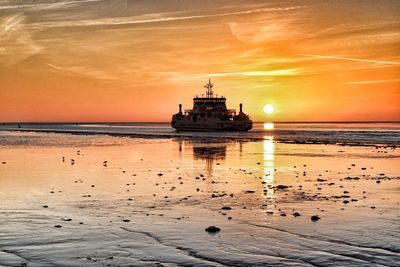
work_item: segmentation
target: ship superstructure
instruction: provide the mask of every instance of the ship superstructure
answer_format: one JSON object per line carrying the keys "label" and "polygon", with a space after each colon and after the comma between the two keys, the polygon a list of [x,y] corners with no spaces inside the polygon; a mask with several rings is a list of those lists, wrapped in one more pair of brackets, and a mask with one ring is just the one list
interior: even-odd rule
{"label": "ship superstructure", "polygon": [[213,88],[210,78],[208,82],[205,86],[207,89],[205,96],[197,97],[193,98],[193,109],[187,109],[182,113],[182,105],[179,103],[179,112],[173,115],[172,118],[171,126],[178,131],[249,131],[252,127],[252,122],[248,115],[243,112],[243,105],[240,103],[240,109],[238,114],[235,109],[227,109],[226,104],[226,98],[222,96],[214,95]]}

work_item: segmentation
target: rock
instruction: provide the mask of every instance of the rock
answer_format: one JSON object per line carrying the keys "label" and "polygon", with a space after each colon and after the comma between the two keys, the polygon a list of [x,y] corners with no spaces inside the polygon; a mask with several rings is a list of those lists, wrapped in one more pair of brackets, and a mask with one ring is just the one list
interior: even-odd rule
{"label": "rock", "polygon": [[301,216],[300,213],[296,212],[295,211],[292,215],[295,217]]}
{"label": "rock", "polygon": [[284,190],[282,189],[286,189],[289,187],[285,185],[278,185],[277,184],[276,189]]}
{"label": "rock", "polygon": [[123,219],[123,222],[130,222],[130,220],[128,219]]}
{"label": "rock", "polygon": [[218,227],[214,226],[210,226],[206,228],[205,231],[209,233],[216,233],[222,230]]}
{"label": "rock", "polygon": [[343,202],[344,204],[348,204],[350,202],[348,200],[344,200]]}
{"label": "rock", "polygon": [[163,176],[163,173],[159,173],[156,175],[160,176]]}
{"label": "rock", "polygon": [[230,210],[233,208],[226,206],[225,206],[220,209],[222,210]]}
{"label": "rock", "polygon": [[324,179],[318,178],[317,181],[320,182],[324,182],[328,180]]}
{"label": "rock", "polygon": [[43,208],[48,208],[48,205],[43,205]]}
{"label": "rock", "polygon": [[61,228],[63,226],[59,225],[56,225],[53,227],[57,228]]}
{"label": "rock", "polygon": [[311,217],[311,221],[315,222],[321,219],[320,218],[318,215],[314,215],[312,216]]}
{"label": "rock", "polygon": [[256,192],[252,190],[248,190],[244,192],[247,194],[252,194]]}

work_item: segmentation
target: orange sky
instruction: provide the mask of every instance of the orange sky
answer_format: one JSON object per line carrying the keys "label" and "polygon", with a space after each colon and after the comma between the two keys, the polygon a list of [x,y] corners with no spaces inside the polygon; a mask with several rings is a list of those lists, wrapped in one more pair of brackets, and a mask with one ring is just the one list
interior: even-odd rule
{"label": "orange sky", "polygon": [[[0,0],[0,121],[168,121],[180,102],[187,108],[191,108],[193,95],[205,93],[203,86],[210,76],[213,81],[215,92],[227,96],[228,108],[237,108],[241,101],[244,105],[244,111],[250,114],[255,121],[387,121],[400,120],[400,1],[186,1],[182,0],[168,1],[103,1],[99,0],[23,1]],[[269,117],[261,112],[264,103],[272,103],[277,111]]]}

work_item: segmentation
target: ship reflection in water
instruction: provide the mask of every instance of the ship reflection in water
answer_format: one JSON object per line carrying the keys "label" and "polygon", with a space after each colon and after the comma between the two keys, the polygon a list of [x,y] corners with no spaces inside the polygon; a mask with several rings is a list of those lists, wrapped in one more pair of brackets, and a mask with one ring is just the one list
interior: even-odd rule
{"label": "ship reflection in water", "polygon": [[209,174],[209,175],[212,173],[214,161],[217,160],[224,160],[226,157],[226,152],[227,144],[225,143],[217,144],[213,143],[211,144],[193,144],[193,155],[195,159],[199,159],[207,161],[206,162],[206,167]]}

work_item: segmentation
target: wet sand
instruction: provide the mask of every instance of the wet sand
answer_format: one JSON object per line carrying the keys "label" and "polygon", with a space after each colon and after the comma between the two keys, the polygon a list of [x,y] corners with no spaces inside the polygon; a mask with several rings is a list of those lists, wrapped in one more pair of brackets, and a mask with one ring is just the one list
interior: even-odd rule
{"label": "wet sand", "polygon": [[[135,138],[23,132],[1,132],[0,163],[0,266],[7,266],[188,266],[267,266],[271,265],[316,266],[396,266],[400,260],[400,186],[399,149],[388,146],[342,146],[327,144],[290,144],[274,142],[272,135],[248,142],[227,140],[168,138]],[[211,234],[204,229],[214,225],[221,230]]]}

